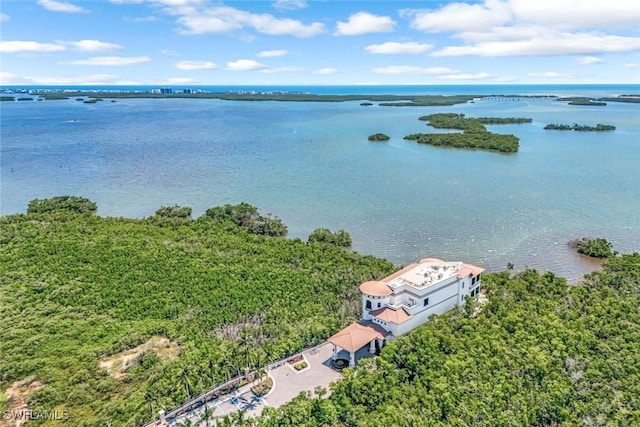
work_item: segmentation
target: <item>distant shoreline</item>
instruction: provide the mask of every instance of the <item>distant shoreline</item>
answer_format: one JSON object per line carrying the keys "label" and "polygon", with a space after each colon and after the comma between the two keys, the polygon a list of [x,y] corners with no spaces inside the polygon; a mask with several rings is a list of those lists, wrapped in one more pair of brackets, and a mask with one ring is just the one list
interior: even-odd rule
{"label": "distant shoreline", "polygon": [[379,106],[448,106],[488,99],[494,100],[501,99],[513,100],[524,99],[543,99],[567,102],[572,105],[606,105],[604,101],[613,102],[640,103],[640,94],[624,94],[606,97],[580,97],[581,103],[574,103],[577,97],[564,97],[557,95],[514,94],[462,94],[458,95],[382,94],[316,94],[306,91],[274,91],[237,90],[221,92],[212,92],[200,90],[186,89],[174,91],[170,87],[146,91],[124,90],[102,90],[32,89],[28,90],[20,89],[13,90],[3,89],[0,97],[0,101],[24,100],[25,95],[33,96],[38,100],[64,100],[81,97],[88,98],[91,103],[103,98],[112,99],[214,99],[232,101],[273,101],[296,102],[330,102],[371,101],[380,102]]}

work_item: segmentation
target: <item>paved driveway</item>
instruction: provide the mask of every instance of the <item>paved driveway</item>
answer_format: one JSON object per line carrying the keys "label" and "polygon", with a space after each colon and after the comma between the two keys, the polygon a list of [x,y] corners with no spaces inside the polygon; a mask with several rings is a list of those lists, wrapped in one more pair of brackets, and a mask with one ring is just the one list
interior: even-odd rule
{"label": "paved driveway", "polygon": [[274,381],[274,386],[271,392],[263,398],[267,405],[277,407],[288,402],[298,395],[302,391],[313,391],[318,385],[328,390],[330,382],[336,381],[341,377],[340,373],[330,367],[333,345],[329,343],[303,353],[309,367],[297,373],[290,364],[286,363],[268,372]]}

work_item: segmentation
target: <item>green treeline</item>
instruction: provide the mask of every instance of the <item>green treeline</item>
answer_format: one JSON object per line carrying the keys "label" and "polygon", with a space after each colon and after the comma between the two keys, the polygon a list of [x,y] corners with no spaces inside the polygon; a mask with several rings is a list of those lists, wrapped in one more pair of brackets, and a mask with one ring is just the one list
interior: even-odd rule
{"label": "green treeline", "polygon": [[594,98],[584,97],[561,97],[556,99],[556,101],[560,101],[567,102],[568,100],[568,105],[594,106],[607,106],[606,102],[603,102],[599,100],[595,100]]}
{"label": "green treeline", "polygon": [[482,277],[489,302],[480,306],[474,300],[462,310],[437,317],[427,324],[385,346],[379,359],[363,361],[355,370],[345,369],[343,380],[337,383],[328,399],[311,398],[300,394],[293,402],[277,409],[267,409],[263,419],[242,424],[256,426],[528,426],[640,425],[640,253],[613,257],[604,264],[603,271],[589,274],[583,284],[569,287],[566,280],[549,272],[542,274],[530,269],[510,277],[508,272],[488,274]]}
{"label": "green treeline", "polygon": [[519,139],[513,135],[495,134],[486,130],[482,121],[498,123],[502,121],[506,123],[523,123],[529,120],[524,118],[485,118],[477,119],[464,117],[464,114],[448,113],[419,116],[419,120],[428,121],[429,125],[435,128],[462,130],[464,133],[448,133],[444,134],[428,133],[419,133],[407,135],[404,139],[417,141],[419,143],[441,146],[460,148],[467,148],[491,150],[507,153],[517,152],[519,147]]}
{"label": "green treeline", "polygon": [[[4,393],[14,382],[32,378],[45,385],[27,399],[30,410],[68,409],[70,425],[99,426],[134,426],[155,417],[161,407],[171,408],[233,376],[291,354],[322,341],[360,316],[359,283],[387,276],[395,268],[388,262],[331,245],[264,235],[281,228],[275,224],[265,227],[265,217],[248,204],[213,208],[200,218],[191,219],[191,208],[178,206],[161,207],[155,214],[143,220],[97,216],[84,198],[59,198],[30,203],[29,213],[0,217],[0,413],[10,406]],[[120,378],[114,378],[99,367],[100,360],[136,346],[158,336],[165,337],[179,345],[179,357],[168,361],[149,351],[140,355]]]}
{"label": "green treeline", "polygon": [[145,92],[89,92],[78,91],[61,93],[51,92],[33,92],[48,100],[56,100],[82,96],[94,98],[98,97],[107,98],[176,98],[203,99],[216,99],[236,101],[278,101],[301,102],[332,102],[363,101],[390,102],[390,104],[379,104],[381,105],[402,106],[406,105],[413,106],[448,106],[467,102],[475,98],[479,98],[479,95],[454,95],[450,96],[436,95],[368,95],[364,94],[344,95],[322,95],[306,93],[280,92],[265,93],[251,92],[208,92],[184,93],[178,92],[170,94],[165,94]]}
{"label": "green treeline", "polygon": [[595,126],[581,125],[575,124],[571,125],[557,124],[548,124],[543,128],[546,130],[562,130],[585,131],[611,131],[616,129],[614,125],[598,124]]}
{"label": "green treeline", "polygon": [[329,229],[324,228],[320,228],[315,230],[308,236],[308,242],[325,243],[337,246],[346,248],[351,247],[352,241],[349,233],[342,229],[332,233]]}
{"label": "green treeline", "polygon": [[512,117],[508,118],[492,117],[478,117],[473,120],[477,120],[486,125],[512,124],[516,124],[531,123],[533,118],[524,118]]}

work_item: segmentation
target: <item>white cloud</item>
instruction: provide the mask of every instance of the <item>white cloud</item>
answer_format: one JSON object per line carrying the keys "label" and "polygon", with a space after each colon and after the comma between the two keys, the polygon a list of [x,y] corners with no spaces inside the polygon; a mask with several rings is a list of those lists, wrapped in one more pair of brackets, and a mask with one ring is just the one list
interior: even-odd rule
{"label": "white cloud", "polygon": [[394,42],[387,42],[382,44],[376,44],[367,46],[365,50],[373,54],[421,54],[426,52],[433,48],[433,45],[414,42],[406,42],[402,43]]}
{"label": "white cloud", "polygon": [[267,68],[265,65],[260,63],[253,60],[245,59],[241,59],[233,62],[227,62],[227,70],[238,71],[248,71],[259,70]]}
{"label": "white cloud", "polygon": [[88,40],[83,40],[71,42],[64,42],[62,41],[58,43],[69,45],[73,47],[78,50],[86,52],[112,51],[124,48],[120,45],[96,40],[90,40],[86,39]]}
{"label": "white cloud", "polygon": [[190,78],[177,77],[173,77],[162,81],[162,84],[188,84],[195,83],[198,81],[197,80]]}
{"label": "white cloud", "polygon": [[265,68],[259,71],[265,73],[271,74],[285,72],[298,72],[305,71],[305,69],[301,67],[290,66],[286,67]]}
{"label": "white cloud", "polygon": [[636,27],[640,16],[640,10],[634,2],[627,0],[610,0],[606,1],[580,0],[486,0],[482,3],[471,4],[463,2],[450,3],[439,9],[406,9],[400,11],[401,16],[411,19],[411,28],[427,32],[455,32],[488,30],[495,26],[508,24],[519,25],[534,24],[558,29]]}
{"label": "white cloud", "polygon": [[[224,5],[206,6],[198,7],[200,3],[194,2],[175,0],[181,2],[175,7],[164,7],[165,13],[178,16],[177,22],[183,27],[179,29],[180,33],[188,35],[215,33],[226,33],[243,30],[248,27],[260,33],[272,35],[292,35],[298,37],[310,37],[325,32],[324,24],[316,22],[309,24],[305,24],[297,20],[277,18],[269,14],[255,14]],[[161,0],[166,5],[169,0]]]}
{"label": "white cloud", "polygon": [[582,65],[587,65],[601,63],[604,61],[600,58],[599,58],[592,56],[586,56],[577,59],[577,62]]}
{"label": "white cloud", "polygon": [[437,77],[441,79],[458,80],[477,80],[486,79],[492,76],[487,73],[481,73],[473,74],[463,73],[458,74],[447,74]]}
{"label": "white cloud", "polygon": [[278,57],[287,55],[289,52],[286,50],[270,50],[266,51],[262,51],[257,54],[257,56],[262,58],[269,57]]}
{"label": "white cloud", "polygon": [[450,32],[452,38],[461,40],[462,44],[445,46],[434,52],[433,56],[461,56],[465,55],[492,56],[562,55],[567,54],[583,55],[640,50],[640,38],[631,35],[635,33],[623,33],[614,31],[620,28],[637,29],[637,24],[640,20],[640,9],[633,2],[626,0],[594,1],[590,0],[486,0],[480,3],[453,2],[437,9],[406,9],[400,11],[401,16],[409,19],[411,28],[426,32]]}
{"label": "white cloud", "polygon": [[640,17],[640,9],[636,2],[627,0],[609,0],[605,1],[583,0],[539,0],[535,1],[525,0],[511,0],[507,2],[516,19],[520,21],[533,22],[538,24],[561,29],[582,28],[615,28],[624,27],[637,28]]}
{"label": "white cloud", "polygon": [[5,53],[40,53],[61,51],[65,50],[64,46],[58,44],[46,43],[41,43],[33,41],[0,41],[0,52]]}
{"label": "white cloud", "polygon": [[142,17],[125,17],[124,20],[128,22],[139,23],[155,22],[158,19],[155,16],[151,15],[150,16]]}
{"label": "white cloud", "polygon": [[5,22],[9,20],[10,18],[10,16],[6,14],[2,13],[0,13],[0,22]]}
{"label": "white cloud", "polygon": [[313,72],[315,74],[324,75],[333,74],[338,72],[338,70],[334,68],[330,68],[329,67],[325,68],[322,68]]}
{"label": "white cloud", "polygon": [[283,11],[291,10],[295,10],[302,9],[308,7],[306,0],[276,0],[272,5],[275,9]]}
{"label": "white cloud", "polygon": [[84,13],[89,12],[83,8],[68,2],[63,2],[52,0],[38,0],[37,3],[41,6],[48,10],[57,12],[76,13]]}
{"label": "white cloud", "polygon": [[573,76],[569,74],[567,74],[556,72],[531,72],[526,74],[528,75],[526,76],[533,77],[554,78],[572,78]]}
{"label": "white cloud", "polygon": [[193,70],[214,69],[218,68],[216,64],[212,62],[208,61],[180,61],[174,66],[178,69],[188,71]]}
{"label": "white cloud", "polygon": [[123,57],[112,56],[108,57],[96,57],[80,60],[66,62],[67,64],[76,65],[108,66],[122,66],[139,64],[151,61],[151,60],[148,56],[130,57]]}
{"label": "white cloud", "polygon": [[495,25],[507,22],[511,17],[510,9],[506,2],[495,0],[488,0],[483,4],[451,3],[436,11],[428,10],[411,10],[409,9],[401,10],[401,16],[412,19],[410,26],[415,29],[427,32],[448,32],[478,30],[487,30]]}
{"label": "white cloud", "polygon": [[628,52],[640,49],[640,38],[584,33],[575,34],[567,33],[553,33],[540,35],[534,38],[522,40],[515,40],[484,42],[463,46],[449,46],[433,53],[433,56],[456,56],[473,55],[490,57],[495,56],[514,56],[543,55],[548,56],[570,54],[590,54],[620,52]]}
{"label": "white cloud", "polygon": [[348,22],[343,22],[339,21],[337,24],[337,29],[334,35],[342,36],[344,35],[348,36],[359,35],[370,33],[387,32],[392,32],[394,29],[395,23],[389,16],[379,16],[364,12],[358,12],[350,16]]}
{"label": "white cloud", "polygon": [[635,68],[639,67],[639,65],[635,63],[625,63],[625,67],[630,68]]}
{"label": "white cloud", "polygon": [[116,83],[118,78],[117,76],[108,74],[86,75],[74,76],[34,76],[36,77],[19,75],[6,72],[2,72],[0,75],[0,84],[3,85],[28,84],[43,85],[67,85],[71,84],[76,85],[96,85],[110,83]]}
{"label": "white cloud", "polygon": [[459,73],[459,71],[451,69],[444,67],[429,67],[425,68],[413,66],[399,65],[393,65],[395,66],[380,67],[370,70],[374,73],[381,74],[424,74],[437,75]]}

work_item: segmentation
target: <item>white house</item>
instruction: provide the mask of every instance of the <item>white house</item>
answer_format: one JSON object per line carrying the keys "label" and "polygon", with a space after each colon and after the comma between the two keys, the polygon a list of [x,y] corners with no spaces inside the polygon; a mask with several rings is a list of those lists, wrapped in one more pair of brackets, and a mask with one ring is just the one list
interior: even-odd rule
{"label": "white house", "polygon": [[426,258],[417,263],[411,264],[381,280],[362,283],[359,288],[362,293],[362,321],[346,328],[336,334],[328,340],[334,344],[334,357],[336,357],[338,347],[350,352],[351,365],[355,365],[355,352],[369,343],[371,353],[391,337],[402,335],[427,322],[431,315],[444,313],[454,308],[465,304],[465,296],[475,297],[480,291],[482,268],[459,261],[447,262],[433,258]]}

